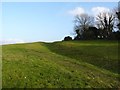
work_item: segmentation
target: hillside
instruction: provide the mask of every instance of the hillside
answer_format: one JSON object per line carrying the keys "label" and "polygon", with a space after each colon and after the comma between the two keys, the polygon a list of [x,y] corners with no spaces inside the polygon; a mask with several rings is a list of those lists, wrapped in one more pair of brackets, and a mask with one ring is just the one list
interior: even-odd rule
{"label": "hillside", "polygon": [[5,45],[2,46],[2,55],[3,53],[2,62],[2,70],[3,68],[2,75],[2,80],[3,88],[73,88],[104,88],[120,88],[119,83],[119,77],[120,77],[118,61],[118,42],[116,41],[67,41],[65,42],[44,43],[40,42],[23,44]]}

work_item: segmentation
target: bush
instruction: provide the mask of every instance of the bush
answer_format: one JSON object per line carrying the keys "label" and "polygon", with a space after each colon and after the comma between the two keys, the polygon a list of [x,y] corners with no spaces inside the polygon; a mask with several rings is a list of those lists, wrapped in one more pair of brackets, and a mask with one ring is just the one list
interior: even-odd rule
{"label": "bush", "polygon": [[74,39],[75,40],[81,40],[82,38],[81,37],[77,35]]}
{"label": "bush", "polygon": [[64,38],[64,41],[68,41],[72,40],[72,37],[68,36]]}

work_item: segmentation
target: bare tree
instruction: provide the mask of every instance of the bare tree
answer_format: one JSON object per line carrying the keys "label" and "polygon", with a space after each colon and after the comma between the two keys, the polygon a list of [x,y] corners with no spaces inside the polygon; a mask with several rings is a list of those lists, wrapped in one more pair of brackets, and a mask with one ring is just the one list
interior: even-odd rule
{"label": "bare tree", "polygon": [[77,15],[75,16],[75,20],[74,21],[75,25],[74,29],[76,34],[77,34],[78,37],[83,34],[83,32],[87,30],[89,27],[90,26],[92,26],[94,22],[94,18],[93,17],[88,15],[89,14],[80,14],[82,15]]}
{"label": "bare tree", "polygon": [[103,30],[101,31],[102,35],[102,36],[107,37],[105,38],[109,37],[112,32],[114,24],[115,17],[114,14],[113,14],[109,12],[101,12],[103,13],[99,13],[96,18],[97,22],[97,25],[100,30]]}
{"label": "bare tree", "polygon": [[118,3],[118,6],[116,10],[115,10],[117,17],[118,22],[117,26],[120,32],[120,0]]}

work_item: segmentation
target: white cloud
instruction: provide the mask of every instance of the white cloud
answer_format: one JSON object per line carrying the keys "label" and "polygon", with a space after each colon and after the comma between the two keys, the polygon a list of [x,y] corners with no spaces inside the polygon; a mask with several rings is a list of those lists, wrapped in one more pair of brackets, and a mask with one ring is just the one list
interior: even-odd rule
{"label": "white cloud", "polygon": [[[99,7],[94,7],[91,9],[91,13],[94,15],[96,15],[100,13],[101,12],[110,12],[110,9],[106,7],[101,7],[97,6]],[[69,14],[73,15],[73,16],[82,14],[86,13],[84,9],[85,8],[79,7],[77,7],[72,10],[68,11]]]}
{"label": "white cloud", "polygon": [[110,12],[110,9],[106,7],[94,7],[91,9],[94,15],[96,15],[100,13],[101,12]]}
{"label": "white cloud", "polygon": [[85,13],[85,10],[84,9],[80,7],[78,7],[74,8],[74,9],[69,11],[68,13],[75,16],[75,15],[79,15]]}
{"label": "white cloud", "polygon": [[4,40],[0,40],[0,45],[7,44],[13,44],[22,43],[26,43],[22,40],[18,39],[6,39]]}

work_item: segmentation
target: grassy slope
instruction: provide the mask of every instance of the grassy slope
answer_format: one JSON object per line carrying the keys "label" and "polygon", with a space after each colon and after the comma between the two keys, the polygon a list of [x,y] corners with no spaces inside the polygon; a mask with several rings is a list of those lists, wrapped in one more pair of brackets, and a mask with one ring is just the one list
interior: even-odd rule
{"label": "grassy slope", "polygon": [[53,43],[52,45],[46,44],[49,49],[54,52],[58,54],[60,54],[77,60],[80,61],[89,63],[101,68],[109,70],[115,73],[120,73],[118,69],[118,42],[114,41],[105,41],[107,42],[103,41],[83,41],[77,42],[79,41],[70,42],[71,41],[67,42],[59,42],[61,43],[57,42]]}
{"label": "grassy slope", "polygon": [[[84,88],[93,87],[119,87],[119,82],[118,80],[119,74],[117,74],[117,68],[115,65],[117,64],[118,56],[117,51],[117,47],[118,43],[114,42],[106,42],[108,43],[102,42],[83,41],[81,42],[60,42],[48,44],[46,43],[38,43],[24,44],[8,45],[4,45],[2,49],[3,49],[3,57],[2,61],[3,65],[3,75],[2,79],[3,79],[2,83],[4,88],[9,87],[15,88],[16,87],[26,88],[30,87],[35,88],[41,88],[46,87],[50,88],[50,87],[54,88],[65,87],[82,87],[80,88],[86,87]],[[103,61],[98,61],[101,60]]]}

